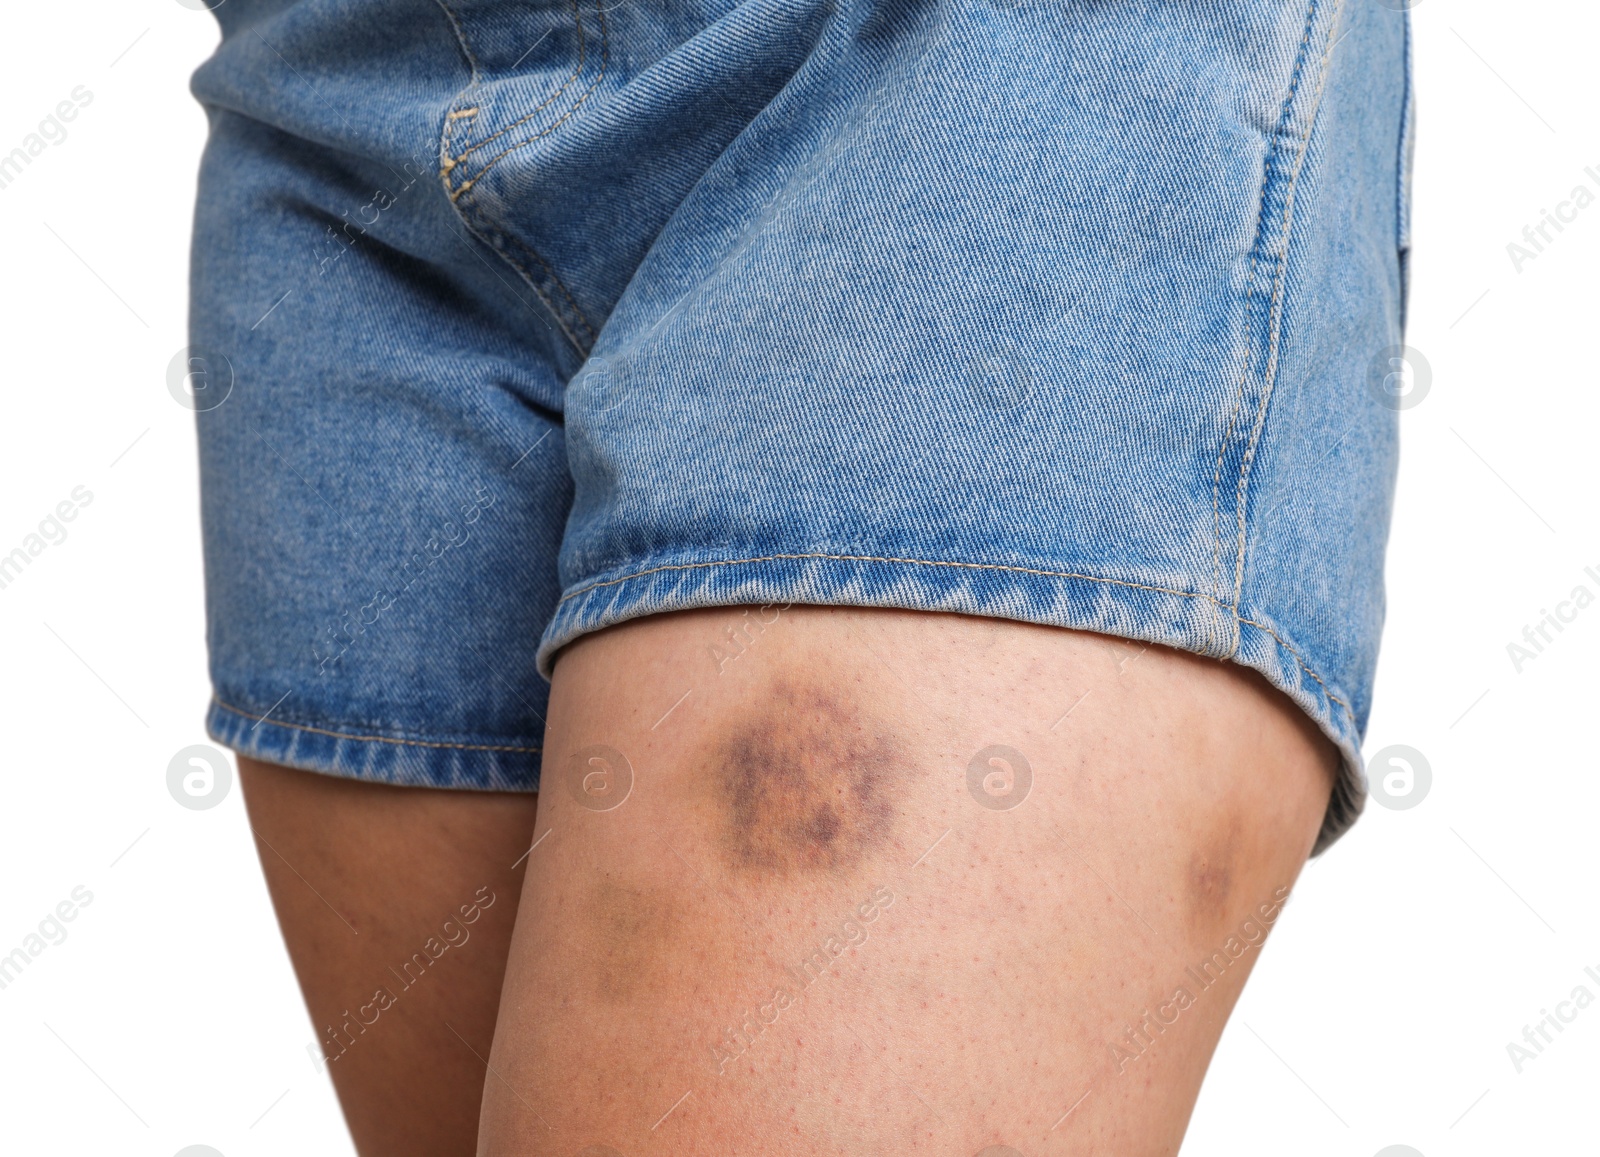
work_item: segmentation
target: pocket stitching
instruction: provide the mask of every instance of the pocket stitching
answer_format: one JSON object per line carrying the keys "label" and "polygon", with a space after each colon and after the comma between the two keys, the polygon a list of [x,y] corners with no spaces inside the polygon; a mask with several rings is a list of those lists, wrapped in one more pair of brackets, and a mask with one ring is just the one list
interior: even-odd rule
{"label": "pocket stitching", "polygon": [[[483,164],[478,171],[455,190],[451,197],[458,198],[469,189],[502,159],[513,152],[552,134],[572,118],[603,81],[609,65],[608,29],[604,14],[604,9],[597,0],[596,11],[600,21],[601,37],[601,62],[599,72],[589,86],[563,115],[551,125],[530,137],[506,148]],[[580,70],[582,48],[580,38]],[[578,24],[581,30],[581,13]]]}
{"label": "pocket stitching", "polygon": [[572,74],[542,103],[516,120],[478,141],[467,146],[460,154],[449,157],[448,168],[463,162],[467,156],[514,129],[553,104],[572,84],[581,75],[586,56],[581,13],[578,0],[572,0],[578,43],[577,59]]}

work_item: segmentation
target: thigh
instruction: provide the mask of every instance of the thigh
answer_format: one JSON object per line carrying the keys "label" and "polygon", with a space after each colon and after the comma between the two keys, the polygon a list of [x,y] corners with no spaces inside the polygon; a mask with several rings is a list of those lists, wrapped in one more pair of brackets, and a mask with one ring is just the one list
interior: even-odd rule
{"label": "thigh", "polygon": [[1175,1152],[1217,1038],[1264,937],[1318,834],[1337,761],[1331,744],[1260,676],[1231,665],[1097,635],[961,616],[866,610],[773,608],[660,615],[587,637],[563,653],[555,673],[540,828],[511,950],[480,1132],[481,1153],[643,1152],[648,1145],[678,1154],[973,1153],[998,1144],[1026,1153]]}
{"label": "thigh", "polygon": [[284,0],[235,0],[216,9],[225,37],[193,81],[211,124],[199,180],[194,242],[192,347],[174,361],[172,387],[195,412],[200,456],[214,739],[237,750],[262,862],[323,1051],[360,1150],[388,1155],[470,1152],[505,954],[534,812],[547,685],[535,669],[533,645],[560,595],[555,558],[571,494],[559,411],[564,381],[582,360],[514,270],[464,228],[438,175],[450,104],[472,75],[448,13],[432,0],[372,0],[328,5]]}
{"label": "thigh", "polygon": [[241,779],[263,869],[317,1037],[359,1152],[396,1157],[473,1153],[478,1106],[536,806],[536,795],[397,788],[296,771],[240,757]]}

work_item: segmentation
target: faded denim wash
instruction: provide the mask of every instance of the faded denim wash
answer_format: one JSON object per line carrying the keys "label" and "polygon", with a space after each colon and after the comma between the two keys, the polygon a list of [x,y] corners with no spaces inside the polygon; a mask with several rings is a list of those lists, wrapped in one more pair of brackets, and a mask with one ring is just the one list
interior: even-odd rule
{"label": "faded denim wash", "polygon": [[1126,3],[1092,0],[231,0],[217,9],[225,40],[192,83],[210,118],[194,238],[192,341],[216,382],[199,419],[215,739],[262,760],[387,783],[520,790],[536,788],[549,672],[559,649],[590,630],[660,611],[787,602],[950,611],[1090,630],[1228,659],[1260,671],[1336,741],[1346,762],[1318,847],[1352,823],[1363,799],[1360,756],[1383,615],[1382,571],[1397,453],[1397,413],[1375,386],[1403,332],[1410,126],[1407,17],[1373,0]]}

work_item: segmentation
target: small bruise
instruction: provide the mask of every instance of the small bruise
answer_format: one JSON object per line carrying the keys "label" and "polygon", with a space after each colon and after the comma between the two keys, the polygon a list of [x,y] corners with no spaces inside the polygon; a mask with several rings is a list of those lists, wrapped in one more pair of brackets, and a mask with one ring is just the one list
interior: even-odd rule
{"label": "small bruise", "polygon": [[1192,920],[1199,927],[1208,928],[1226,920],[1231,910],[1229,906],[1233,891],[1233,873],[1238,835],[1235,823],[1229,823],[1226,829],[1211,840],[1207,846],[1195,851],[1190,860],[1187,875],[1188,902]]}
{"label": "small bruise", "polygon": [[1226,904],[1231,888],[1231,871],[1227,865],[1214,862],[1205,856],[1197,855],[1191,861],[1189,880],[1191,899],[1197,913],[1206,916],[1220,916],[1224,914]]}
{"label": "small bruise", "polygon": [[584,971],[596,995],[605,1004],[627,1003],[651,994],[663,984],[660,965],[668,947],[678,938],[680,916],[671,897],[649,888],[635,887],[603,875],[592,887],[588,901],[593,918],[587,922],[589,941],[584,951],[590,963]]}
{"label": "small bruise", "polygon": [[768,688],[760,714],[744,720],[716,747],[713,781],[723,806],[723,856],[734,870],[760,873],[847,872],[890,842],[911,766],[898,743],[839,691],[781,681]]}

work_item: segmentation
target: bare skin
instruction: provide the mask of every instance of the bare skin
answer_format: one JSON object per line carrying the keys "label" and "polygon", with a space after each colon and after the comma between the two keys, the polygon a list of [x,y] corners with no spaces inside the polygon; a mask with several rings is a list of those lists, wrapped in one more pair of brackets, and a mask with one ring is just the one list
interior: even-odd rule
{"label": "bare skin", "polygon": [[524,869],[511,867],[530,845],[537,800],[532,795],[398,788],[300,772],[240,757],[240,776],[265,875],[292,959],[358,1152],[386,1157],[448,1157],[473,1153],[482,1085]]}
{"label": "bare skin", "polygon": [[1265,935],[1312,846],[1331,788],[1335,753],[1302,715],[1254,674],[1237,667],[1100,636],[953,615],[795,607],[658,615],[585,637],[564,652],[555,671],[536,847],[530,855],[483,1096],[479,1154],[806,1157],[825,1154],[1150,1155],[1176,1153],[1213,1049]]}

